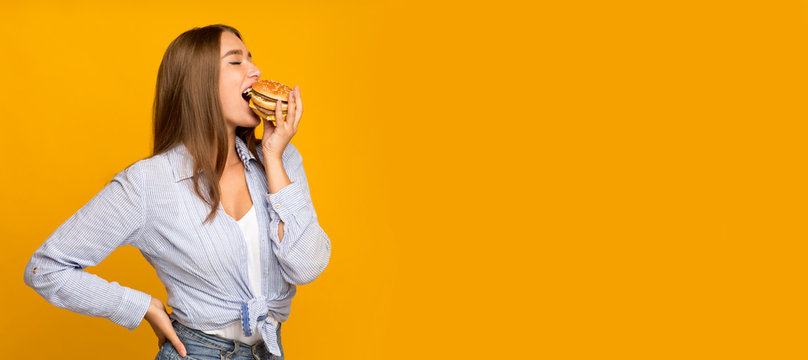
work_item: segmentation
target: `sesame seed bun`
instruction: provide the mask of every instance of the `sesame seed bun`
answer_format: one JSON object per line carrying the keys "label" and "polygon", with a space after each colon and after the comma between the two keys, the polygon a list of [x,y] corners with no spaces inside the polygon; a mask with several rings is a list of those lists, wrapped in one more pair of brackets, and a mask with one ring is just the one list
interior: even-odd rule
{"label": "sesame seed bun", "polygon": [[279,82],[271,80],[260,80],[252,85],[252,89],[260,95],[269,99],[276,100],[280,100],[286,102],[288,99],[289,94],[293,89]]}

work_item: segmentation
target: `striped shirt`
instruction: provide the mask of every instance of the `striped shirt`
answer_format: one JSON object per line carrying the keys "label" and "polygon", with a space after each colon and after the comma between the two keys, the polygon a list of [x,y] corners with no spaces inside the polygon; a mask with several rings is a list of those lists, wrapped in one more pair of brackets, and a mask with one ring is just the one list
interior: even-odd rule
{"label": "striped shirt", "polygon": [[[212,222],[202,224],[211,209],[193,191],[192,158],[182,144],[160,154],[140,160],[120,172],[100,192],[56,229],[34,253],[25,268],[24,281],[52,305],[86,315],[105,318],[130,330],[138,327],[150,306],[151,295],[106,280],[82,269],[98,264],[119,246],[130,245],[137,247],[154,269],[168,292],[167,304],[174,310],[170,316],[186,326],[204,331],[217,329],[239,321],[246,336],[259,332],[271,354],[282,356],[275,336],[278,322],[287,321],[296,287],[313,281],[323,272],[331,259],[330,240],[318,223],[300,153],[290,142],[282,155],[282,162],[291,183],[274,194],[269,193],[265,171],[240,138],[236,137],[236,150],[245,168],[245,175],[260,227],[261,294],[254,293],[249,285],[246,245],[238,224],[220,205]],[[282,242],[278,239],[279,221],[284,222]],[[207,184],[203,173],[200,186]]]}

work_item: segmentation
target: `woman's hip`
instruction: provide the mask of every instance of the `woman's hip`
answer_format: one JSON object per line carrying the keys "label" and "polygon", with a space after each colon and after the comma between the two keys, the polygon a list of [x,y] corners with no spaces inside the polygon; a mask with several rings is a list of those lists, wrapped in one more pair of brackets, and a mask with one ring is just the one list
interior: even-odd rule
{"label": "woman's hip", "polygon": [[[283,356],[276,356],[269,353],[264,342],[260,341],[252,346],[242,342],[202,332],[179,323],[176,319],[172,319],[172,323],[177,334],[187,351],[187,358],[180,357],[173,345],[167,340],[160,349],[155,360],[173,360],[177,359],[194,360],[283,360]],[[277,329],[277,338],[279,347],[283,354],[280,335],[280,322]]]}

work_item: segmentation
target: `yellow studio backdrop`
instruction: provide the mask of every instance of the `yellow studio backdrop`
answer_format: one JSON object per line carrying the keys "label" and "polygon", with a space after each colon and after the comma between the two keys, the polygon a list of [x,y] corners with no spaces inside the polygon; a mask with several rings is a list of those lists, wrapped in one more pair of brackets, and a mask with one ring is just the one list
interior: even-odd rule
{"label": "yellow studio backdrop", "polygon": [[[265,77],[300,86],[306,110],[293,143],[301,150],[320,223],[333,241],[331,264],[315,282],[300,287],[282,337],[287,359],[438,359],[483,358],[520,359],[793,359],[806,357],[806,116],[808,112],[808,7],[801,1],[629,1],[525,2],[356,1],[126,2],[3,1],[0,5],[0,28],[4,37],[0,65],[2,237],[2,356],[9,359],[154,359],[157,339],[146,320],[135,331],[52,306],[23,283],[23,268],[36,248],[128,164],[149,155],[151,144],[151,109],[158,65],[170,40],[192,27],[224,22],[239,29]],[[164,300],[167,294],[153,270],[136,249],[125,245],[88,271]]]}

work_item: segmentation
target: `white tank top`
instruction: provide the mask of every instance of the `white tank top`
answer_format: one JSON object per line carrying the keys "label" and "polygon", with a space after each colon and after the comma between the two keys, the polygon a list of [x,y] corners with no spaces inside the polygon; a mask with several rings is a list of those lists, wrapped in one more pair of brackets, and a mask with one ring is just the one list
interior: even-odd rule
{"label": "white tank top", "polygon": [[[254,205],[241,219],[237,221],[246,243],[247,257],[247,264],[249,280],[249,286],[254,294],[263,294],[261,286],[261,281],[259,231],[257,216]],[[244,335],[241,320],[219,329],[207,330],[203,332],[242,342],[247,344],[252,345],[262,340],[260,333],[256,332],[252,336],[248,337]]]}

